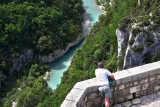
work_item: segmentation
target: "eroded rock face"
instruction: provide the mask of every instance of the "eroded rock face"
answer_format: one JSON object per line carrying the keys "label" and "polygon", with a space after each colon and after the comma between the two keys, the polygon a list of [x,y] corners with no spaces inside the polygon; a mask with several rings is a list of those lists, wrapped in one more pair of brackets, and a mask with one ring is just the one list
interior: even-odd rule
{"label": "eroded rock face", "polygon": [[124,58],[123,69],[125,69],[141,65],[145,64],[147,61],[152,59],[147,59],[154,56],[157,56],[157,53],[160,49],[160,26],[153,31],[154,30],[146,32],[148,33],[139,32],[139,33],[135,35],[131,32],[129,34],[129,30],[126,30],[126,32],[122,31],[118,29],[116,31],[117,38],[118,44],[118,60],[123,57]]}
{"label": "eroded rock face", "polygon": [[48,55],[42,56],[39,55],[39,60],[44,63],[46,63],[54,61],[63,56],[69,49],[70,48],[73,46],[74,46],[82,42],[82,41],[85,37],[86,36],[81,36],[77,38],[76,41],[73,42],[68,44],[68,46],[64,49],[60,49],[56,50],[52,53]]}
{"label": "eroded rock face", "polygon": [[122,31],[118,29],[116,29],[116,32],[118,44],[118,60],[123,56],[122,53],[123,49],[126,49],[127,48],[127,44],[129,43],[127,43],[129,36],[127,28],[125,31]]}
{"label": "eroded rock face", "polygon": [[34,55],[32,50],[30,49],[26,50],[22,53],[24,54],[22,54],[17,58],[13,59],[13,65],[11,69],[10,68],[10,73],[14,72],[15,70],[18,71],[20,70],[22,66],[26,66],[30,61],[33,57],[33,55]]}

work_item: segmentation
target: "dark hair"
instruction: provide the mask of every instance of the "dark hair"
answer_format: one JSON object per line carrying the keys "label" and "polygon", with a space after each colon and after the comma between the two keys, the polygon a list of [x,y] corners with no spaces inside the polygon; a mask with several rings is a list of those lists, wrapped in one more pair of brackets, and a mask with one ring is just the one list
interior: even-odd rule
{"label": "dark hair", "polygon": [[98,62],[97,66],[100,68],[103,68],[103,63],[102,62]]}

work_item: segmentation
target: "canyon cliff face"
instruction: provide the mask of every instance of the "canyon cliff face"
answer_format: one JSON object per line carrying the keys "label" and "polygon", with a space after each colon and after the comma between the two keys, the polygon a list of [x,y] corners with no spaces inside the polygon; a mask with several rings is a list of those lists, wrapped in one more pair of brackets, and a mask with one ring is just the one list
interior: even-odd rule
{"label": "canyon cliff face", "polygon": [[22,66],[26,66],[33,58],[33,54],[34,55],[32,50],[31,49],[27,49],[23,51],[23,55],[22,53],[18,58],[13,59],[13,65],[11,69],[10,68],[10,73],[14,72],[15,70],[18,71],[20,70]]}
{"label": "canyon cliff face", "polygon": [[120,30],[117,28],[116,32],[118,44],[118,55],[117,57],[118,61],[122,59],[123,64],[123,68],[121,69],[125,69],[137,66],[142,65],[146,63],[152,59],[152,58],[157,57],[158,54],[160,49],[160,26],[155,29],[156,30],[151,30],[144,33],[145,32],[139,32],[136,34],[129,29],[130,28],[125,28],[125,30]]}
{"label": "canyon cliff face", "polygon": [[76,39],[77,40],[73,42],[68,44],[68,46],[64,49],[60,49],[56,50],[52,53],[48,54],[50,55],[40,56],[39,54],[39,60],[44,63],[46,63],[54,61],[61,57],[73,46],[77,45],[81,43],[85,37],[86,36],[82,35],[80,36]]}

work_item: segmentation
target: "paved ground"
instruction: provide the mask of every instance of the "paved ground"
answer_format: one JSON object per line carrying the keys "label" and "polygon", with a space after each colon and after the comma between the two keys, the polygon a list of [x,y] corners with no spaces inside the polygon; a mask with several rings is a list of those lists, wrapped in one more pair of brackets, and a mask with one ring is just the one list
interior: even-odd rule
{"label": "paved ground", "polygon": [[160,107],[160,91],[158,92],[144,96],[143,96],[139,98],[133,99],[134,100],[124,102],[120,104],[117,104],[111,107]]}

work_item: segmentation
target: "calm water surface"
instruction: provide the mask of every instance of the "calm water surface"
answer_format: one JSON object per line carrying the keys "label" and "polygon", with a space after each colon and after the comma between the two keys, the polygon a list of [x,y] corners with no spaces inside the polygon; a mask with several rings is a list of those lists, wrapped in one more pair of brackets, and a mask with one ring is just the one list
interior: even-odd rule
{"label": "calm water surface", "polygon": [[[67,70],[71,63],[71,60],[73,56],[76,53],[74,53],[76,49],[79,49],[84,42],[83,41],[80,45],[72,47],[64,56],[56,61],[46,64],[49,65],[49,66],[51,70],[51,76],[48,82],[49,87],[53,88],[51,89],[56,89],[58,84],[60,84],[61,80],[62,75],[63,77],[63,72]],[[97,21],[98,21],[99,14],[100,15],[104,13],[96,6],[96,5],[94,0],[82,0],[83,2],[83,6],[87,13],[89,14],[90,20],[92,24],[96,22]]]}

